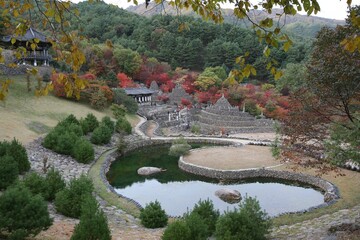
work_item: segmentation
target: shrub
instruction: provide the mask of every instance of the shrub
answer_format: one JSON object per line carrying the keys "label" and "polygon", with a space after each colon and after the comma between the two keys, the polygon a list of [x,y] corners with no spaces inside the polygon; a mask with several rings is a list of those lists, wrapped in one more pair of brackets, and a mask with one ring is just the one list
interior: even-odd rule
{"label": "shrub", "polygon": [[162,240],[187,240],[191,239],[191,231],[188,226],[184,220],[178,220],[172,223],[166,228],[162,237]]}
{"label": "shrub", "polygon": [[99,145],[102,144],[106,144],[110,142],[111,137],[112,133],[111,131],[106,125],[102,124],[100,126],[96,128],[92,134],[91,139],[90,139],[92,143]]}
{"label": "shrub", "polygon": [[188,144],[175,144],[171,146],[169,151],[169,155],[171,156],[175,156],[179,157],[188,153],[191,148],[192,147]]}
{"label": "shrub", "polygon": [[192,125],[190,131],[195,134],[200,134],[201,130],[201,127],[198,125]]}
{"label": "shrub", "polygon": [[5,232],[9,232],[9,239],[23,239],[30,235],[36,236],[41,230],[45,230],[53,223],[49,216],[47,205],[40,195],[33,196],[25,186],[21,184],[17,184],[7,189],[0,197],[0,229]]}
{"label": "shrub", "polygon": [[90,97],[90,105],[96,109],[99,110],[104,110],[107,105],[107,100],[104,93],[100,90],[97,91],[92,93]]}
{"label": "shrub", "polygon": [[119,136],[121,137],[118,137],[117,146],[118,153],[119,152],[122,154],[124,154],[126,147],[127,149],[127,144],[123,136]]}
{"label": "shrub", "polygon": [[6,155],[4,156],[0,156],[0,190],[5,189],[13,183],[14,183],[17,178],[19,173],[18,166],[17,162],[15,162],[13,157]]}
{"label": "shrub", "polygon": [[85,119],[81,118],[79,122],[80,122],[80,125],[84,135],[85,135],[90,132],[90,126],[89,124]]}
{"label": "shrub", "polygon": [[45,198],[47,191],[47,186],[48,188],[47,182],[46,182],[44,177],[41,176],[36,173],[31,173],[26,176],[23,181],[24,185],[30,190],[33,195],[39,194]]}
{"label": "shrub", "polygon": [[208,228],[208,236],[212,236],[215,231],[215,229],[216,223],[220,215],[219,211],[214,209],[214,206],[212,202],[208,199],[203,201],[201,200],[196,204],[195,205],[191,213],[192,214],[198,214],[204,221],[207,224]]}
{"label": "shrub", "polygon": [[209,233],[208,226],[205,219],[202,218],[199,214],[195,213],[191,213],[185,217],[185,220],[186,224],[190,230],[190,238],[188,239],[197,240],[205,240],[210,236]]}
{"label": "shrub", "polygon": [[106,116],[102,118],[101,124],[103,124],[108,127],[111,131],[113,133],[115,128],[115,124],[114,121],[111,120],[110,117]]}
{"label": "shrub", "polygon": [[27,153],[25,147],[19,142],[15,139],[14,138],[8,146],[7,144],[6,151],[6,155],[13,157],[14,161],[16,161],[18,165],[18,170],[20,174],[21,174],[29,170],[30,168],[30,162],[29,162]]}
{"label": "shrub", "polygon": [[71,124],[75,124],[78,125],[80,124],[76,117],[72,114],[69,115],[63,120],[58,123],[58,125],[62,125],[67,126]]}
{"label": "shrub", "polygon": [[79,125],[72,123],[68,126],[67,131],[71,132],[76,134],[75,135],[79,137],[84,135],[82,128],[80,125],[80,122]]}
{"label": "shrub", "polygon": [[168,218],[165,212],[161,207],[159,201],[154,201],[156,202],[151,202],[145,206],[145,208],[141,210],[140,216],[141,222],[146,228],[158,228],[163,227],[167,225]]}
{"label": "shrub", "polygon": [[88,123],[89,127],[89,132],[93,132],[99,125],[99,122],[95,116],[91,113],[90,113],[86,115],[85,121]]}
{"label": "shrub", "polygon": [[124,105],[129,113],[134,114],[136,113],[138,109],[138,105],[134,99],[126,94],[125,90],[121,89],[115,89],[114,92],[114,103],[118,104],[119,105]]}
{"label": "shrub", "polygon": [[45,195],[45,199],[49,201],[53,201],[55,199],[56,193],[57,193],[65,188],[66,185],[65,182],[60,173],[53,168],[51,168],[47,173],[45,180],[47,184],[46,194]]}
{"label": "shrub", "polygon": [[90,179],[83,175],[81,175],[79,179],[72,179],[69,184],[69,186],[65,188],[56,194],[55,201],[55,206],[57,211],[66,216],[75,218],[79,218],[81,211],[81,205],[84,197],[92,193],[93,189],[93,185]]}
{"label": "shrub", "polygon": [[104,240],[111,240],[111,234],[108,226],[107,219],[103,211],[99,209],[99,206],[95,198],[91,195],[87,195],[84,200],[81,206],[81,211],[80,222],[75,227],[71,240],[99,239]]}
{"label": "shrub", "polygon": [[42,145],[46,148],[50,149],[54,149],[57,144],[57,140],[60,133],[60,131],[58,131],[55,129],[54,129],[46,135],[42,143]]}
{"label": "shrub", "polygon": [[78,162],[83,163],[88,163],[94,160],[94,153],[95,155],[94,149],[92,145],[88,140],[81,138],[79,138],[75,143],[74,147],[73,148],[73,156]]}
{"label": "shrub", "polygon": [[58,153],[68,155],[72,155],[73,152],[73,148],[76,141],[79,138],[75,133],[71,132],[64,132],[63,134],[59,135],[57,139],[57,143],[54,148],[53,150]]}
{"label": "shrub", "polygon": [[224,215],[220,216],[216,225],[216,231],[215,235],[218,240],[226,239],[256,239],[260,240],[262,239],[266,239],[265,235],[268,233],[270,226],[270,222],[268,217],[266,213],[262,211],[258,202],[255,198],[247,197],[239,205],[239,210],[235,209],[234,211],[225,213]]}
{"label": "shrub", "polygon": [[119,119],[125,117],[127,109],[126,108],[124,105],[112,104],[111,107],[110,107],[115,118],[115,119]]}
{"label": "shrub", "polygon": [[126,134],[124,135],[131,134],[132,130],[131,124],[129,122],[126,118],[119,118],[116,122],[115,127],[116,131],[120,133],[121,134]]}

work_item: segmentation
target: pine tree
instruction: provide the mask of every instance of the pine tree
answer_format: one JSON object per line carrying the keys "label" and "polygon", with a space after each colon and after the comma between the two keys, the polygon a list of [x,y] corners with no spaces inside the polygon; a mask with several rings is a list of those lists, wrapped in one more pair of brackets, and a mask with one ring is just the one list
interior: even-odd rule
{"label": "pine tree", "polygon": [[108,226],[107,219],[103,211],[100,209],[98,204],[95,198],[91,195],[87,195],[84,199],[81,209],[81,213],[80,220],[79,224],[75,226],[74,232],[70,240],[111,240],[111,234]]}

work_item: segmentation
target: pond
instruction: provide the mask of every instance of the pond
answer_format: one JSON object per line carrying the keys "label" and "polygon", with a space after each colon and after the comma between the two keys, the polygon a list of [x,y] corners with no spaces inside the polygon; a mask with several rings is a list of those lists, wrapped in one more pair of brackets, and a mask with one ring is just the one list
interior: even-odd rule
{"label": "pond", "polygon": [[[173,216],[181,216],[192,209],[195,204],[200,200],[211,199],[214,205],[221,213],[238,207],[238,204],[230,204],[221,200],[215,195],[215,191],[225,187],[239,191],[244,198],[245,195],[257,198],[262,208],[271,216],[275,216],[283,213],[301,211],[323,203],[323,194],[318,190],[302,184],[286,182],[280,180],[268,179],[251,179],[243,181],[224,183],[220,183],[218,179],[207,178],[184,172],[178,168],[178,157],[173,157],[168,155],[170,145],[159,145],[136,150],[120,158],[113,162],[107,175],[108,181],[118,193],[134,200],[144,207],[147,204],[153,201],[158,200],[168,215]],[[137,174],[137,169],[144,166],[150,166],[168,169],[167,171],[150,176],[141,176]],[[193,145],[194,149],[200,145]]]}

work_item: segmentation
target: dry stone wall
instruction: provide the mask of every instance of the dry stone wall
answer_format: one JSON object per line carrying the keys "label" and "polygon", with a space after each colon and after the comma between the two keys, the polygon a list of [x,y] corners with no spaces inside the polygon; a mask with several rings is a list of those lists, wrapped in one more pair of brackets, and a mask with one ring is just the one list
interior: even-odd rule
{"label": "dry stone wall", "polygon": [[199,166],[185,162],[182,157],[180,157],[179,164],[179,168],[187,172],[194,174],[211,178],[231,180],[237,180],[253,178],[269,178],[285,180],[298,182],[308,184],[315,187],[322,189],[324,192],[324,200],[326,202],[313,208],[317,208],[329,205],[335,203],[340,197],[339,191],[336,186],[329,182],[321,178],[305,174],[286,171],[280,171],[263,168],[254,169],[236,170],[220,170]]}

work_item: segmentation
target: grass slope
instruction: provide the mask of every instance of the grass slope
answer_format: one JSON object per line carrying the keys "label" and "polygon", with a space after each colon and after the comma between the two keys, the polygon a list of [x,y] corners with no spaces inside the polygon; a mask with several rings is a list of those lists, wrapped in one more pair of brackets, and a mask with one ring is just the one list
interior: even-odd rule
{"label": "grass slope", "polygon": [[[0,102],[0,140],[11,140],[15,138],[25,144],[37,138],[43,134],[46,133],[61,120],[70,114],[74,114],[78,118],[84,117],[89,113],[93,113],[99,120],[103,117],[107,115],[111,116],[111,111],[108,109],[102,112],[95,110],[88,105],[71,100],[64,99],[56,97],[51,94],[43,97],[36,97],[33,92],[35,91],[27,92],[26,75],[9,76],[12,81],[9,92],[5,102]],[[137,116],[133,115],[134,116],[128,116],[128,119],[134,126],[138,120]],[[31,81],[33,91],[37,83],[37,81],[33,78]],[[8,76],[0,76],[0,81],[8,78]]]}

